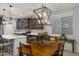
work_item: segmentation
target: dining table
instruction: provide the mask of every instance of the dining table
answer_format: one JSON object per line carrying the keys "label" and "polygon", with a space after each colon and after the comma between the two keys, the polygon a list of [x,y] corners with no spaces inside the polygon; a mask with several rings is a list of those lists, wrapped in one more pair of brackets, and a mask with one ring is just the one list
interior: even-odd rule
{"label": "dining table", "polygon": [[[45,41],[47,42],[39,43],[37,42],[33,43],[29,43],[30,47],[31,45],[32,55],[35,56],[53,56],[56,52],[58,50],[59,44],[57,42],[53,42]],[[23,52],[27,52],[27,48],[23,48],[22,52],[23,50]]]}

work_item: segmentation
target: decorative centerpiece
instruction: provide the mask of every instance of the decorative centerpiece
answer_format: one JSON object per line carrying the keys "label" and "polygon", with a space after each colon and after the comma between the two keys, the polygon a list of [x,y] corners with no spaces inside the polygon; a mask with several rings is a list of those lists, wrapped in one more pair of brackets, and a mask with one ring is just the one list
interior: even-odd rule
{"label": "decorative centerpiece", "polygon": [[41,34],[40,39],[41,43],[39,44],[43,47],[47,47],[45,46],[48,45],[49,36],[46,34],[42,35]]}
{"label": "decorative centerpiece", "polygon": [[63,32],[60,37],[60,40],[67,40],[67,38],[65,34]]}

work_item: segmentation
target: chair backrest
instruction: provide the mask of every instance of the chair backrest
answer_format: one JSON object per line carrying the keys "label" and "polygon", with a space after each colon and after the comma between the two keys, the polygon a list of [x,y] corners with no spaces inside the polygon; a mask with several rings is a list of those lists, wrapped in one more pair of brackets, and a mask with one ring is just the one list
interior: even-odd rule
{"label": "chair backrest", "polygon": [[39,32],[38,35],[40,38],[40,39],[44,39],[42,38],[46,36],[47,38],[48,33],[46,32]]}
{"label": "chair backrest", "polygon": [[59,43],[58,55],[59,56],[63,56],[64,47],[65,43],[64,39],[63,41],[59,41],[58,43]]}
{"label": "chair backrest", "polygon": [[[32,54],[31,47],[30,45],[24,44],[20,42],[19,44],[19,48],[18,53],[19,51],[19,56],[27,55],[30,56]],[[23,52],[23,48],[29,49],[28,50],[29,53],[26,52],[28,51]]]}
{"label": "chair backrest", "polygon": [[46,32],[39,32],[38,34],[39,36],[44,35],[48,35],[48,33]]}
{"label": "chair backrest", "polygon": [[63,40],[64,41],[59,41],[57,42],[59,45],[58,49],[53,56],[63,56],[64,47],[65,41]]}
{"label": "chair backrest", "polygon": [[56,43],[59,39],[59,37],[57,36],[50,36],[50,41],[55,41]]}

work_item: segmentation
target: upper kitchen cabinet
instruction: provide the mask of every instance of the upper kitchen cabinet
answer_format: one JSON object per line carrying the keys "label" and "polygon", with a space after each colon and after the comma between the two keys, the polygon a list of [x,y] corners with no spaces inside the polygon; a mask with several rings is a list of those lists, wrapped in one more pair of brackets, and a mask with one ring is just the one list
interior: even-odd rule
{"label": "upper kitchen cabinet", "polygon": [[19,18],[17,21],[17,25],[16,23],[17,29],[43,29],[43,24],[39,24],[37,18]]}

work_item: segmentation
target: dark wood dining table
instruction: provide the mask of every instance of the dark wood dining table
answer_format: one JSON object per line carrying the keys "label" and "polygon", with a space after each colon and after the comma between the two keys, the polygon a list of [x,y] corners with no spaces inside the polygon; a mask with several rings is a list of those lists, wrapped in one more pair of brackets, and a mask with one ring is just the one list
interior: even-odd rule
{"label": "dark wood dining table", "polygon": [[[58,49],[59,44],[55,42],[46,42],[42,44],[41,44],[37,42],[38,43],[30,43],[30,45],[32,49],[32,55],[35,56],[51,56],[55,54],[55,53]],[[28,50],[25,48],[23,48],[23,52],[26,52]]]}

